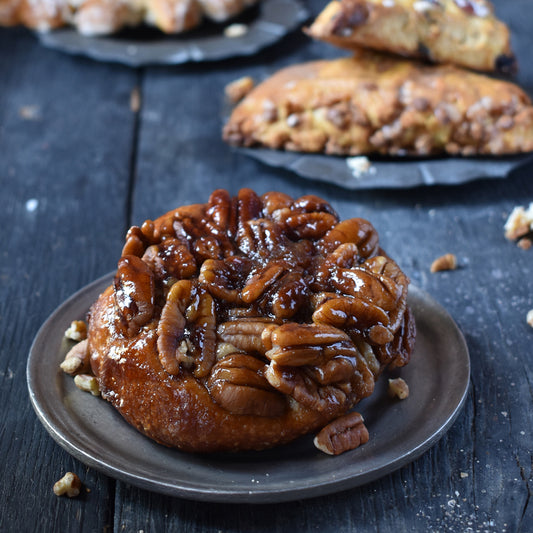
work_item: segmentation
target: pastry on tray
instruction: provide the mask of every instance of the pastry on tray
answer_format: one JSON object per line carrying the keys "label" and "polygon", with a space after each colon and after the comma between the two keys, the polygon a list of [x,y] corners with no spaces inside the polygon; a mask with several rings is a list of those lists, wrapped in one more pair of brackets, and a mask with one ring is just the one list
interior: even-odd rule
{"label": "pastry on tray", "polygon": [[100,35],[114,33],[127,26],[135,26],[145,23],[158,28],[163,32],[171,34],[187,31],[201,24],[205,18],[218,22],[223,22],[235,16],[256,2],[256,0],[51,0],[0,0],[0,25],[7,26],[21,24],[39,31],[45,31],[71,24],[81,33],[87,35]]}
{"label": "pastry on tray", "polygon": [[362,46],[412,57],[428,59],[435,62],[451,63],[477,70],[511,73],[516,69],[515,58],[511,49],[508,27],[494,16],[492,4],[484,0],[335,0],[327,5],[308,30],[309,35],[342,48],[352,48]]}
{"label": "pastry on tray", "polygon": [[159,443],[189,451],[203,452],[265,449],[320,430],[316,447],[334,455],[365,442],[369,437],[360,415],[349,410],[373,391],[375,381],[385,368],[403,367],[409,360],[415,337],[415,325],[407,304],[408,280],[396,263],[381,250],[375,228],[359,217],[342,221],[326,201],[311,195],[295,199],[276,191],[259,196],[249,189],[241,189],[235,198],[224,190],[216,190],[206,203],[181,207],[128,232],[114,281],[100,296],[89,312],[88,347],[92,369],[102,394],[130,424]]}
{"label": "pastry on tray", "polygon": [[223,132],[224,139],[232,145],[248,147],[257,146],[305,152],[351,155],[372,154],[428,156],[433,154],[488,155],[514,154],[533,150],[533,107],[529,98],[518,86],[450,65],[430,65],[376,52],[359,49],[353,57],[311,62],[288,67],[278,72],[249,92],[233,110]]}

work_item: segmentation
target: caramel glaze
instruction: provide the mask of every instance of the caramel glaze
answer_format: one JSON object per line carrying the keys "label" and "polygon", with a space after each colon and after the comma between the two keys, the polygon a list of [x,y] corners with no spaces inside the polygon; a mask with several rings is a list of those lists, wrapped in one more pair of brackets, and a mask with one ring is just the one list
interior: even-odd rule
{"label": "caramel glaze", "polygon": [[215,191],[207,203],[179,208],[129,231],[113,284],[101,295],[89,312],[89,346],[92,367],[104,398],[112,403],[127,421],[144,434],[165,445],[196,452],[230,451],[268,448],[320,429],[372,393],[375,381],[384,368],[406,365],[414,344],[415,326],[406,303],[408,280],[395,263],[380,249],[376,230],[363,218],[340,222],[331,206],[315,195],[295,200],[281,193],[268,193],[260,197],[247,188],[233,198],[224,190]]}

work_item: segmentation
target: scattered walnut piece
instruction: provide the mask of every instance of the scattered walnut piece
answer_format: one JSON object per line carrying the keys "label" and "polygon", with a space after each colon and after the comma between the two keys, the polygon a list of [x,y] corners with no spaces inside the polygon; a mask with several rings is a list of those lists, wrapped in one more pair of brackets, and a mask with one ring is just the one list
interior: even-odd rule
{"label": "scattered walnut piece", "polygon": [[94,396],[99,396],[100,392],[98,383],[95,377],[87,374],[79,374],[74,377],[74,382],[76,386],[80,389],[84,391],[89,392]]}
{"label": "scattered walnut piece", "polygon": [[80,478],[76,474],[71,472],[67,472],[63,477],[54,484],[53,488],[53,492],[58,496],[65,495],[70,498],[75,497],[79,495],[82,484]]}
{"label": "scattered walnut piece", "polygon": [[240,37],[244,35],[248,32],[248,26],[244,24],[238,23],[234,23],[227,26],[224,30],[224,36],[228,38],[235,38]]}
{"label": "scattered walnut piece", "polygon": [[433,273],[440,271],[447,270],[453,270],[457,268],[457,260],[455,254],[448,253],[436,259],[435,259],[431,265],[430,270]]}
{"label": "scattered walnut piece", "polygon": [[352,412],[338,418],[327,425],[320,431],[313,441],[315,446],[320,450],[329,455],[338,455],[346,451],[354,449],[361,445],[369,441],[369,434],[361,414],[356,412]]}
{"label": "scattered walnut piece", "polygon": [[505,236],[508,240],[516,240],[524,236],[533,231],[533,203],[530,203],[527,210],[520,206],[516,206],[510,214],[504,226]]}
{"label": "scattered walnut piece", "polygon": [[228,84],[225,88],[225,92],[226,96],[231,103],[237,103],[249,93],[254,87],[255,83],[253,79],[249,76],[245,76],[234,81]]}
{"label": "scattered walnut piece", "polygon": [[87,338],[87,327],[85,322],[80,320],[72,321],[69,327],[64,334],[67,338],[75,341],[79,341],[83,340]]}
{"label": "scattered walnut piece", "polygon": [[60,364],[60,368],[66,373],[72,375],[79,373],[86,373],[90,371],[90,366],[88,346],[88,341],[85,339],[72,347],[65,357],[64,361]]}
{"label": "scattered walnut piece", "polygon": [[388,379],[388,393],[390,397],[395,397],[401,400],[406,399],[409,395],[409,388],[406,382],[401,378],[397,378],[393,379]]}
{"label": "scattered walnut piece", "polygon": [[526,318],[528,324],[532,327],[533,327],[533,309],[532,309],[528,311]]}
{"label": "scattered walnut piece", "polygon": [[465,472],[460,472],[460,477],[463,479],[469,477],[469,474]]}

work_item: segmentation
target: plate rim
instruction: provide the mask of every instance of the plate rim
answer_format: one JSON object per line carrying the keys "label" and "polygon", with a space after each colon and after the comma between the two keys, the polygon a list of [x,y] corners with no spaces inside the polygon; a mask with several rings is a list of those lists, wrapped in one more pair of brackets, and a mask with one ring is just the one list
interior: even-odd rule
{"label": "plate rim", "polygon": [[[74,305],[81,295],[91,294],[104,289],[111,281],[114,272],[110,272],[81,288],[69,297],[52,312],[39,329],[32,343],[27,361],[26,374],[29,395],[33,409],[46,430],[57,444],[74,457],[90,467],[114,478],[146,490],[173,496],[199,501],[226,503],[277,503],[309,498],[333,493],[367,484],[395,471],[418,458],[438,442],[450,428],[457,418],[464,406],[470,387],[470,378],[471,366],[467,343],[459,327],[448,312],[426,292],[412,284],[409,289],[412,298],[431,303],[438,313],[446,319],[454,331],[462,354],[464,384],[462,383],[457,401],[437,430],[426,437],[407,452],[380,466],[357,476],[347,476],[311,486],[290,486],[272,491],[259,484],[254,490],[232,490],[231,487],[207,489],[184,483],[171,483],[130,472],[111,461],[92,456],[89,451],[69,441],[68,435],[65,430],[47,416],[42,400],[36,392],[38,361],[36,354],[38,346],[54,322],[65,310]],[[116,412],[121,422],[126,423],[109,403],[109,408]],[[335,460],[333,456],[326,460]],[[145,437],[138,433],[141,438]]]}

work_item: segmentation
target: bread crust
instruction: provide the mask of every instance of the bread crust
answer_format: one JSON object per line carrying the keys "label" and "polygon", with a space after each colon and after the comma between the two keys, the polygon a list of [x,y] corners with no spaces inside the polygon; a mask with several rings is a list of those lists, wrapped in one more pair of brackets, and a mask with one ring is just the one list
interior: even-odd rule
{"label": "bread crust", "polygon": [[223,130],[224,140],[236,146],[264,146],[275,149],[348,155],[374,154],[427,156],[436,154],[487,155],[505,155],[533,150],[533,108],[527,95],[516,85],[448,65],[428,65],[366,50],[359,49],[353,57],[304,63],[283,69],[257,86],[236,106]]}
{"label": "bread crust", "polygon": [[451,63],[476,70],[512,73],[516,70],[516,60],[511,48],[508,27],[494,15],[493,8],[489,1],[481,0],[334,0],[327,5],[307,31],[310,36],[342,48],[352,49],[361,46],[440,63]]}

